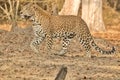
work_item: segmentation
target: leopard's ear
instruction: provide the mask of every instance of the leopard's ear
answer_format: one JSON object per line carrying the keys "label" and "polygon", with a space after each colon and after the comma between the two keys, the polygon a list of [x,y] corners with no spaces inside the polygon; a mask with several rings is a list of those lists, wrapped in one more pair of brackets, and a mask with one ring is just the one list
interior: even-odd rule
{"label": "leopard's ear", "polygon": [[38,9],[40,7],[35,3],[34,2],[33,7],[34,9]]}

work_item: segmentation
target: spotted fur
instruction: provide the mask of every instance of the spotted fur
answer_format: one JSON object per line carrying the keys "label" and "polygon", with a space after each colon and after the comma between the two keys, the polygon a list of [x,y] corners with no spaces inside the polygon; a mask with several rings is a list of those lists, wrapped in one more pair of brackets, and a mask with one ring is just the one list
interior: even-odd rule
{"label": "spotted fur", "polygon": [[83,46],[86,52],[86,55],[89,57],[91,57],[91,51],[92,47],[97,51],[104,54],[110,54],[115,52],[115,48],[113,47],[112,46],[112,50],[104,50],[100,48],[96,45],[92,36],[86,23],[81,17],[69,15],[59,15],[55,16],[51,15],[47,12],[40,8],[39,6],[31,4],[29,4],[25,6],[24,7],[21,11],[21,17],[25,18],[26,19],[32,20],[33,22],[33,31],[34,29],[35,38],[31,43],[31,47],[34,51],[38,53],[38,50],[34,47],[37,45],[41,44],[41,42],[43,42],[46,37],[48,41],[47,45],[51,48],[51,46],[53,42],[53,38],[58,38],[58,37],[62,39],[63,40],[63,44],[62,49],[59,53],[59,55],[64,55],[67,51],[67,47],[69,44],[72,38],[77,37],[75,38],[79,39],[80,44]]}

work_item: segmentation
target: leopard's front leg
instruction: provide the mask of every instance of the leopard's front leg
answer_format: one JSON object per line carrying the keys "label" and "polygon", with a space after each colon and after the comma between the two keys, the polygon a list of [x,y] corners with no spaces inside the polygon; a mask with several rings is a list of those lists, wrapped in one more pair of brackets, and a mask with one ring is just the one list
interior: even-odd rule
{"label": "leopard's front leg", "polygon": [[36,53],[39,53],[39,51],[36,47],[42,43],[45,38],[46,37],[36,37],[31,41],[30,45],[31,49]]}
{"label": "leopard's front leg", "polygon": [[44,38],[45,40],[46,34],[43,29],[41,24],[34,22],[32,26],[34,33],[35,38],[32,40],[30,46],[32,50],[36,53],[39,53],[39,50],[36,48],[43,42]]}

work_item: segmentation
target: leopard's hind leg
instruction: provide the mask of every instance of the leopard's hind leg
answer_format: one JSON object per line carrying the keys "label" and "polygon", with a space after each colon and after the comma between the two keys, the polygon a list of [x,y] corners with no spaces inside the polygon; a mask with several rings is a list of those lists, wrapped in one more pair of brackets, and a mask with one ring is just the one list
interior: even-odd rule
{"label": "leopard's hind leg", "polygon": [[91,46],[89,45],[85,45],[83,46],[86,52],[85,56],[83,57],[87,57],[91,58],[92,54],[91,56]]}
{"label": "leopard's hind leg", "polygon": [[81,38],[80,41],[80,42],[84,49],[86,53],[84,57],[88,57],[91,58],[91,46],[89,45],[89,41],[85,40]]}

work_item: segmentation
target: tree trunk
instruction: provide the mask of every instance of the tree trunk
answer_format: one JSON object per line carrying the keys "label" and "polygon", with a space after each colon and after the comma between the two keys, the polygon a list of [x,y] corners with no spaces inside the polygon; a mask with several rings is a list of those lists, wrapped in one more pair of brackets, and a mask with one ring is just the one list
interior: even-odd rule
{"label": "tree trunk", "polygon": [[109,2],[110,7],[114,8],[115,4],[115,1],[113,0],[107,0],[108,4]]}
{"label": "tree trunk", "polygon": [[120,11],[120,0],[117,0],[116,6],[116,10],[119,11]]}
{"label": "tree trunk", "polygon": [[78,10],[80,5],[81,0],[65,0],[65,2],[62,9],[59,13],[59,15],[77,15],[78,14]]}
{"label": "tree trunk", "polygon": [[84,19],[88,26],[91,31],[105,31],[106,30],[104,24],[102,14],[102,0],[82,0],[82,18]]}

